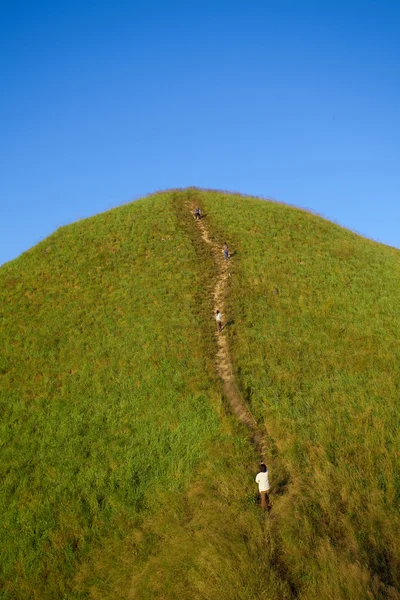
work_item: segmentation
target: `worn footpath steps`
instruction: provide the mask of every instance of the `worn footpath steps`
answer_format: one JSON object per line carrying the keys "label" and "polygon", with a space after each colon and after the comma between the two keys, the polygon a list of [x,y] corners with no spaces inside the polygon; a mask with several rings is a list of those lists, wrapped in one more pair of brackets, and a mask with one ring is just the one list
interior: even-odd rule
{"label": "worn footpath steps", "polygon": [[[223,383],[224,394],[238,420],[247,427],[250,433],[253,444],[259,454],[262,461],[265,459],[266,447],[265,438],[244,400],[236,384],[229,353],[229,349],[227,339],[223,332],[216,333],[217,339],[218,349],[216,357],[216,369]],[[199,219],[197,222],[203,241],[210,246],[213,257],[218,269],[218,273],[213,291],[213,303],[214,315],[217,309],[224,315],[225,300],[229,275],[230,259],[226,260],[223,257],[223,248],[213,241],[210,236],[204,219]],[[193,206],[191,210],[193,215]]]}

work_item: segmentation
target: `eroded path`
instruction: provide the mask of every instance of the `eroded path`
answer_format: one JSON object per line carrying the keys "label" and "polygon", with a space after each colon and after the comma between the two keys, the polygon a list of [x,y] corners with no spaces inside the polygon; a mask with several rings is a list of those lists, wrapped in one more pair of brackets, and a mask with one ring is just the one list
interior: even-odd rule
{"label": "eroded path", "polygon": [[[262,431],[259,427],[242,396],[236,383],[232,366],[227,339],[223,330],[220,334],[216,331],[216,335],[218,347],[216,358],[216,369],[223,383],[224,394],[230,405],[233,412],[240,422],[248,428],[253,443],[260,456],[261,460],[265,460],[266,445],[265,438]],[[204,217],[196,221],[202,238],[205,243],[210,246],[214,261],[218,268],[218,273],[213,290],[212,289],[214,314],[218,308],[224,317],[224,322],[226,325],[225,304],[225,299],[227,292],[230,273],[230,259],[225,260],[223,256],[223,248],[213,241],[209,234],[206,222]],[[195,207],[191,207],[192,214]]]}

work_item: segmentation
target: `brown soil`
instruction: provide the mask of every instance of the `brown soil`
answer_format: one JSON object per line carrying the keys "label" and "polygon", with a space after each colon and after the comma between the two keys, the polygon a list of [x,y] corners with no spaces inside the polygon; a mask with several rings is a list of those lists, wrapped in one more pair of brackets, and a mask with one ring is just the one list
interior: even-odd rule
{"label": "brown soil", "polygon": [[[264,436],[241,394],[236,383],[232,366],[227,339],[222,330],[219,334],[215,323],[216,331],[216,336],[218,348],[216,356],[216,369],[222,381],[223,385],[224,394],[238,420],[248,428],[254,446],[259,454],[262,461],[265,459],[266,445]],[[225,302],[230,274],[230,266],[232,258],[225,260],[223,256],[223,248],[211,239],[206,222],[203,218],[197,221],[197,222],[203,241],[210,246],[214,261],[218,268],[218,273],[212,293],[213,299],[214,315],[217,309],[224,315]],[[227,322],[226,317],[223,322]]]}

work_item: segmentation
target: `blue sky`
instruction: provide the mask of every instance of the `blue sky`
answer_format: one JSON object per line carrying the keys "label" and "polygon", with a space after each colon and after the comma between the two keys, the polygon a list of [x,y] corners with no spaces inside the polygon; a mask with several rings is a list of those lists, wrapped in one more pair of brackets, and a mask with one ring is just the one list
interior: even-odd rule
{"label": "blue sky", "polygon": [[60,227],[160,189],[193,185],[272,197],[290,204],[313,209],[324,216],[373,239],[400,248],[400,6],[399,2],[341,1],[268,1],[258,2],[212,1],[128,2],[114,1],[82,2],[26,1],[0,2],[0,263],[10,260]]}

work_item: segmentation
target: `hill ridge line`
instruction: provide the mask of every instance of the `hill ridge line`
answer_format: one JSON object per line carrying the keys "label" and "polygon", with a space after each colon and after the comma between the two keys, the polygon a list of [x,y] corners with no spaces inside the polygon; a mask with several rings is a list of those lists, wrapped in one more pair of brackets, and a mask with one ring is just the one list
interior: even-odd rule
{"label": "hill ridge line", "polygon": [[[221,333],[215,332],[218,348],[216,355],[216,370],[223,384],[224,394],[228,401],[234,414],[241,424],[246,426],[250,433],[252,443],[258,453],[259,453],[261,461],[265,461],[266,450],[267,446],[265,437],[252,413],[246,403],[240,391],[236,382],[232,366],[227,338]],[[218,270],[216,281],[212,287],[213,305],[214,315],[217,309],[224,315],[225,301],[228,281],[230,276],[229,270],[231,258],[227,260],[223,258],[223,248],[213,241],[203,218],[195,220],[201,233],[202,240],[210,246],[212,255]],[[191,213],[193,215],[194,205],[190,206]]]}

